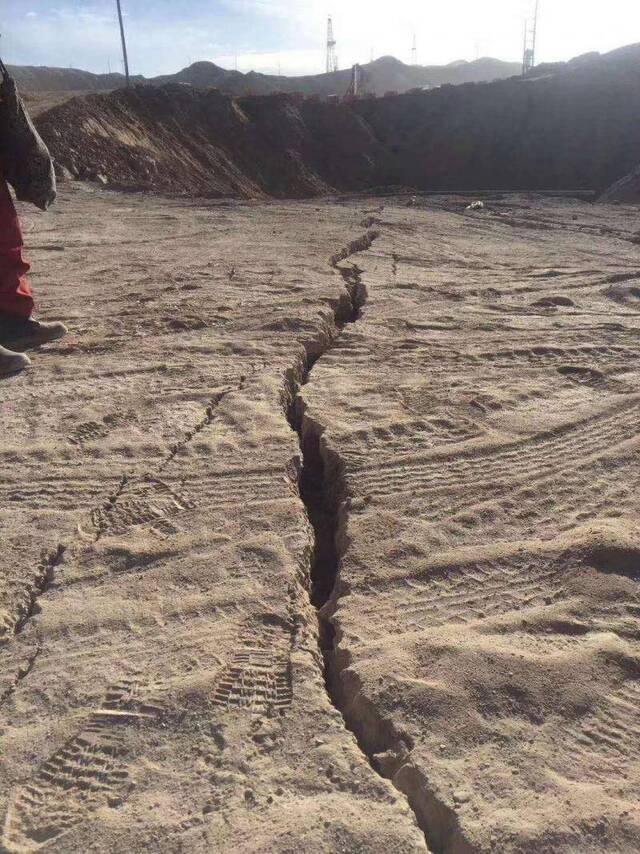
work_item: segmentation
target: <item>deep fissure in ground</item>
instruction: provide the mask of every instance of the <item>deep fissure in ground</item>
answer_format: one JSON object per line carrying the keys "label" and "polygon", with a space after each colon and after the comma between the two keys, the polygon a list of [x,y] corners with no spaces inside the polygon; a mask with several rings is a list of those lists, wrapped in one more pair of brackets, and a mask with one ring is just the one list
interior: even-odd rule
{"label": "deep fissure in ground", "polygon": [[[378,233],[367,235],[332,258],[330,263],[341,273],[348,296],[348,306],[339,301],[333,308],[335,319],[335,332],[324,349],[306,356],[305,369],[300,383],[293,389],[292,400],[288,415],[290,425],[299,437],[302,456],[302,466],[298,483],[300,494],[314,532],[314,550],[311,563],[310,596],[313,605],[318,610],[327,604],[335,588],[340,562],[336,538],[339,505],[342,495],[330,495],[320,443],[323,429],[315,425],[315,429],[306,424],[304,403],[297,393],[308,381],[312,370],[319,359],[332,349],[345,326],[356,322],[360,319],[367,296],[361,277],[362,271],[355,265],[345,268],[337,268],[338,260],[344,260],[345,252],[361,251],[360,247],[369,248]],[[333,648],[333,629],[328,620],[320,619],[324,651]],[[326,647],[324,641],[331,644]]]}
{"label": "deep fissure in ground", "polygon": [[[338,586],[344,545],[343,530],[348,509],[343,460],[322,441],[325,427],[310,416],[299,392],[306,385],[315,364],[334,347],[346,325],[356,323],[362,316],[362,309],[367,300],[367,292],[358,265],[338,266],[356,253],[368,250],[379,234],[370,232],[333,256],[330,264],[343,277],[346,298],[332,302],[334,316],[331,330],[320,345],[307,345],[301,376],[290,375],[288,419],[291,427],[298,435],[302,454],[302,467],[298,478],[299,491],[314,533],[314,547],[311,563],[309,596],[318,616],[320,650],[323,656],[325,686],[332,705],[341,713],[346,727],[354,735],[363,754],[375,772],[392,782],[395,788],[404,794],[431,851],[437,854],[452,851],[468,854],[474,850],[464,837],[455,811],[445,804],[431,788],[428,781],[409,760],[412,747],[409,737],[397,732],[391,722],[382,718],[377,709],[352,686],[346,691],[341,676],[350,659],[348,652],[338,649],[338,639],[332,618],[340,593]],[[386,755],[384,767],[379,767],[375,757]]]}
{"label": "deep fissure in ground", "polygon": [[[342,462],[336,457],[332,461],[332,472],[327,471],[328,449],[322,447],[323,426],[312,420],[307,414],[305,403],[299,392],[307,384],[315,364],[334,347],[345,326],[356,323],[362,316],[362,309],[367,299],[367,292],[362,280],[362,270],[356,265],[338,266],[352,255],[370,248],[379,233],[371,232],[353,242],[331,258],[331,265],[343,278],[347,298],[332,302],[333,327],[321,346],[307,347],[301,377],[292,377],[287,415],[290,426],[298,435],[302,457],[302,465],[298,479],[299,491],[314,533],[314,546],[311,558],[309,595],[318,617],[319,643],[324,663],[324,679],[328,696],[333,706],[341,712],[346,727],[355,735],[363,754],[376,773],[381,773],[372,760],[373,751],[367,749],[359,731],[345,713],[345,700],[340,689],[341,660],[336,650],[336,633],[331,617],[332,603],[338,598],[336,589],[342,557],[337,543],[346,494]],[[414,810],[419,826],[425,831],[418,813]]]}

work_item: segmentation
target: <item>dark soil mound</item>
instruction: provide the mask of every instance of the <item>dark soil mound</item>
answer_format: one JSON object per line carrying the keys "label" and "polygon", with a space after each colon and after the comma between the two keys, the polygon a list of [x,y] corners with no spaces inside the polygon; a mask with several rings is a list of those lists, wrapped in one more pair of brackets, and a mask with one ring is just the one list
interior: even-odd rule
{"label": "dark soil mound", "polygon": [[602,194],[599,201],[606,203],[616,203],[636,204],[640,203],[640,165],[634,169],[634,170],[617,181]]}
{"label": "dark soil mound", "polygon": [[301,197],[333,191],[356,191],[385,186],[411,187],[421,190],[602,190],[636,167],[640,142],[640,64],[631,48],[617,57],[564,66],[556,73],[527,80],[513,79],[487,84],[468,84],[386,98],[370,98],[342,103],[284,95],[231,98],[215,90],[199,90],[187,85],[146,86],[74,99],[42,114],[37,123],[57,162],[73,176],[115,186],[212,196],[259,197],[263,195]]}
{"label": "dark soil mound", "polygon": [[[105,95],[92,95],[70,101],[40,116],[37,123],[59,167],[64,167],[72,176],[122,187],[200,195],[257,198],[265,195],[301,197],[325,193],[340,186],[364,190],[374,179],[375,167],[384,160],[384,151],[362,119],[349,109],[337,110],[329,104],[299,104],[289,96],[269,96],[234,100],[214,90],[202,91],[176,84],[160,88],[138,87]],[[332,140],[340,147],[340,157],[331,157]]]}

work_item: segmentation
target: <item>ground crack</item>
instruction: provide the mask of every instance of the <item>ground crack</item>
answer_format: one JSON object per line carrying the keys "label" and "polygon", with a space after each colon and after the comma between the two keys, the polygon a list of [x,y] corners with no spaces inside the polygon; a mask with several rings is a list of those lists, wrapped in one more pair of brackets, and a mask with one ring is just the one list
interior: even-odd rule
{"label": "ground crack", "polygon": [[345,476],[345,463],[324,437],[326,426],[313,419],[299,390],[306,383],[315,364],[333,348],[346,325],[357,323],[361,318],[368,296],[361,269],[354,263],[344,264],[352,255],[370,249],[379,232],[369,232],[332,256],[330,263],[342,276],[349,300],[331,303],[334,311],[334,334],[326,336],[322,347],[307,352],[302,367],[287,376],[289,402],[288,417],[292,429],[298,434],[302,456],[302,465],[299,475],[299,491],[314,533],[314,550],[311,561],[311,577],[309,595],[318,617],[320,650],[323,658],[326,690],[331,703],[342,715],[346,728],[353,733],[364,756],[376,773],[389,780],[406,798],[431,850],[435,852],[472,850],[461,831],[456,814],[431,791],[428,780],[411,762],[412,745],[409,737],[397,732],[391,722],[383,718],[377,708],[360,693],[357,679],[351,679],[348,690],[342,678],[344,670],[350,666],[349,652],[340,648],[333,620],[340,594],[340,569],[347,545],[346,531],[350,505]]}
{"label": "ground crack", "polygon": [[[15,636],[19,635],[39,610],[38,600],[47,592],[53,583],[55,570],[62,561],[67,546],[59,543],[55,551],[43,554],[32,584],[27,591],[23,602],[9,630]],[[169,464],[184,449],[208,426],[215,420],[217,408],[230,393],[243,390],[246,383],[246,378],[243,374],[235,387],[226,388],[212,396],[206,407],[203,417],[176,443],[170,447],[168,453],[157,469],[157,474],[161,474]],[[117,486],[103,504],[91,510],[91,517],[96,529],[94,538],[97,542],[106,531],[106,521],[133,483],[154,478],[154,473],[148,472],[136,478],[123,473]],[[40,651],[39,647],[36,654],[30,661],[27,668],[19,670],[12,683],[0,696],[0,704],[4,703],[15,691],[18,685],[31,671]],[[0,643],[6,642],[9,638],[0,633]],[[81,529],[79,525],[77,534],[81,536]]]}
{"label": "ground crack", "polygon": [[34,652],[29,656],[25,665],[19,668],[8,688],[4,690],[2,694],[0,694],[0,706],[4,704],[15,692],[19,684],[31,673],[36,661],[42,650],[42,646],[38,646]]}
{"label": "ground crack", "polygon": [[[19,612],[13,626],[13,637],[19,635],[25,628],[29,622],[39,611],[38,599],[47,592],[53,582],[55,571],[63,559],[66,548],[63,544],[58,544],[57,549],[51,553],[43,552],[33,584],[28,590],[23,606]],[[14,676],[12,682],[0,695],[0,705],[4,704],[14,693],[22,680],[27,677],[33,668],[42,649],[39,644],[34,652],[29,656],[26,665],[20,667]],[[0,642],[4,644],[9,638],[5,636],[0,636]]]}
{"label": "ground crack", "polygon": [[342,715],[346,726],[355,736],[366,760],[380,773],[373,761],[373,753],[366,749],[350,716],[346,713],[344,699],[337,688],[341,667],[336,647],[335,630],[331,619],[337,596],[337,587],[343,548],[340,544],[347,513],[348,499],[345,486],[344,463],[323,439],[325,427],[310,416],[303,398],[299,393],[301,387],[308,382],[310,374],[317,362],[333,348],[345,327],[360,321],[368,296],[362,276],[363,271],[353,262],[345,263],[353,254],[369,250],[379,233],[370,231],[332,256],[329,262],[342,278],[349,299],[332,302],[334,333],[326,336],[321,347],[307,352],[301,368],[287,375],[288,417],[291,428],[298,434],[302,456],[302,466],[298,477],[299,491],[314,533],[314,547],[311,563],[309,596],[318,616],[320,649],[324,662],[324,674],[327,693],[332,704]]}
{"label": "ground crack", "polygon": [[30,590],[28,600],[25,608],[15,623],[14,634],[20,634],[28,622],[38,612],[38,599],[47,592],[53,582],[55,570],[62,561],[66,548],[63,544],[59,544],[55,552],[43,553],[33,586]]}
{"label": "ground crack", "polygon": [[226,388],[212,396],[206,407],[204,415],[193,427],[186,431],[182,438],[171,446],[165,458],[157,467],[155,471],[148,471],[134,478],[130,477],[127,473],[123,473],[117,489],[111,494],[103,504],[93,509],[90,514],[95,530],[94,540],[98,541],[106,533],[110,516],[116,509],[121,498],[125,496],[132,483],[142,483],[158,479],[169,465],[204,429],[212,424],[216,416],[216,411],[224,399],[233,392],[239,392],[245,388],[246,376],[242,375],[235,387]]}

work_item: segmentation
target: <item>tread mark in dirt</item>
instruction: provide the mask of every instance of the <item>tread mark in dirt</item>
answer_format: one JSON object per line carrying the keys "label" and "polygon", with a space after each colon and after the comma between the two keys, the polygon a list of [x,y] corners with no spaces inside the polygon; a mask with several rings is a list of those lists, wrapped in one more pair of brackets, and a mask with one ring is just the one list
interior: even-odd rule
{"label": "tread mark in dirt", "polygon": [[616,784],[621,775],[629,773],[640,748],[640,681],[627,679],[619,689],[602,700],[596,709],[581,719],[576,721],[562,733],[562,745],[558,749],[563,762],[563,772],[566,773],[566,760],[568,756],[577,766],[583,769],[586,755],[595,780]]}
{"label": "tread mark in dirt", "polygon": [[274,711],[285,711],[293,702],[293,693],[290,650],[292,637],[282,630],[255,634],[248,634],[241,643],[241,648],[234,656],[232,660],[223,670],[216,682],[213,695],[213,704],[228,709],[246,709],[255,713],[268,713]]}
{"label": "tread mark in dirt", "polygon": [[2,841],[3,849],[9,852],[30,852],[43,848],[73,828],[90,820],[91,813],[104,806],[116,806],[126,795],[130,782],[127,768],[131,753],[126,732],[131,725],[157,722],[163,714],[162,704],[155,698],[146,698],[135,681],[124,680],[108,689],[102,707],[94,711],[86,727],[68,741],[38,768],[34,776],[18,789],[13,798],[6,817]]}
{"label": "tread mark in dirt", "polygon": [[521,478],[540,477],[552,470],[557,472],[560,465],[569,466],[567,450],[584,457],[606,453],[609,449],[634,437],[637,430],[638,400],[634,399],[629,402],[552,432],[542,432],[525,441],[518,441],[509,446],[475,452],[447,461],[419,460],[398,462],[391,458],[363,471],[359,483],[361,492],[379,496],[409,492],[422,495],[439,489],[457,487],[464,482],[468,488],[476,489],[480,484],[499,481],[507,471],[510,483]]}
{"label": "tread mark in dirt", "polygon": [[[559,566],[552,560],[529,557],[518,560],[481,562],[465,567],[450,567],[441,575],[433,574],[427,578],[407,580],[406,602],[401,614],[396,613],[397,609],[386,602],[375,602],[376,613],[394,619],[398,631],[410,629],[420,630],[450,623],[465,623],[505,614],[514,611],[521,612],[528,608],[555,604],[563,594],[562,581],[568,570]],[[365,611],[372,606],[364,605]]]}
{"label": "tread mark in dirt", "polygon": [[93,511],[91,515],[92,524],[100,536],[111,534],[121,534],[136,526],[163,519],[193,508],[193,503],[184,495],[175,491],[166,483],[158,479],[150,479],[134,484],[118,501]]}

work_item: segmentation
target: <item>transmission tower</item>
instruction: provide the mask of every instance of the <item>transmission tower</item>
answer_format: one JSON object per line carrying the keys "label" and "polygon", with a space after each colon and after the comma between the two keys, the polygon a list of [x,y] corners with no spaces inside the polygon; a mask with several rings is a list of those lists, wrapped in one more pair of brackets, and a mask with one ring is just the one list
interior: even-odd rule
{"label": "transmission tower", "polygon": [[527,76],[528,72],[534,68],[535,64],[538,16],[539,6],[539,0],[535,0],[534,15],[532,24],[529,20],[525,20],[524,31],[523,73],[523,77]]}
{"label": "transmission tower", "polygon": [[126,81],[126,86],[129,87],[130,81],[128,58],[125,33],[121,5],[120,0],[116,0],[122,45],[124,70]]}
{"label": "transmission tower", "polygon": [[416,36],[414,32],[413,38],[411,56],[411,63],[414,67],[418,65],[417,42]]}
{"label": "transmission tower", "polygon": [[332,73],[338,71],[338,62],[336,50],[336,42],[333,31],[332,17],[328,16],[327,35],[327,45],[326,68],[326,73]]}

